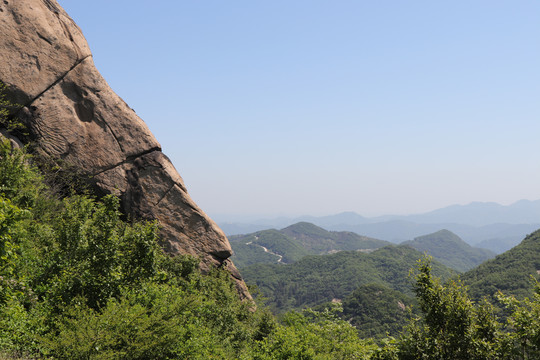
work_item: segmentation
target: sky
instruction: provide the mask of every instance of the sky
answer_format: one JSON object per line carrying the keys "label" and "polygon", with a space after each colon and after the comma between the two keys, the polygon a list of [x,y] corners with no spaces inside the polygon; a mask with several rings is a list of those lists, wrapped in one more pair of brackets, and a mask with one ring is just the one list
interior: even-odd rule
{"label": "sky", "polygon": [[210,216],[223,218],[229,216],[326,215],[352,210],[364,216],[419,213],[446,206],[481,201],[509,204],[521,199],[540,200],[540,2],[532,0],[425,1],[297,0],[248,1],[140,0],[57,0],[81,28],[91,48],[97,68],[111,86],[148,125],[183,178],[192,198]]}

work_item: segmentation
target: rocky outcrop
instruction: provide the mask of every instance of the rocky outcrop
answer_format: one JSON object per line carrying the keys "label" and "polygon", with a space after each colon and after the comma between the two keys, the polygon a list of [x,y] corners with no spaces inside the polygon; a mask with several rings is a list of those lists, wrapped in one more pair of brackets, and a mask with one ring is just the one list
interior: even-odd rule
{"label": "rocky outcrop", "polygon": [[96,188],[99,192],[116,194],[121,198],[124,212],[138,218],[159,220],[162,227],[163,247],[170,252],[196,255],[202,259],[201,266],[205,270],[213,266],[225,266],[236,280],[240,294],[247,298],[249,294],[238,272],[229,259],[232,253],[228,240],[216,224],[192,201],[180,176],[170,161],[161,151],[160,145],[145,124],[125,102],[113,92],[94,66],[90,50],[79,28],[55,0],[1,0],[0,8],[0,80],[8,86],[11,100],[24,106],[18,114],[29,129],[38,150],[51,159],[57,159],[91,177]]}

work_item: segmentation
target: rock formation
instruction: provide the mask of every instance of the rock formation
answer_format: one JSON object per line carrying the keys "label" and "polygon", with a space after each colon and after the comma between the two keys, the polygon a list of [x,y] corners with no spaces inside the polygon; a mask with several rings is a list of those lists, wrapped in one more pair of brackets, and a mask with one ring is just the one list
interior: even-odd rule
{"label": "rock formation", "polygon": [[0,81],[7,85],[11,101],[24,105],[18,114],[29,130],[39,152],[74,167],[92,178],[97,191],[119,195],[124,211],[137,218],[158,219],[162,227],[163,246],[168,252],[193,254],[200,257],[203,270],[213,266],[224,266],[230,271],[242,297],[250,296],[237,270],[229,259],[232,251],[226,236],[218,227],[189,197],[182,179],[170,161],[161,151],[160,145],[145,124],[125,102],[113,92],[94,66],[91,52],[79,28],[55,0],[0,0]]}

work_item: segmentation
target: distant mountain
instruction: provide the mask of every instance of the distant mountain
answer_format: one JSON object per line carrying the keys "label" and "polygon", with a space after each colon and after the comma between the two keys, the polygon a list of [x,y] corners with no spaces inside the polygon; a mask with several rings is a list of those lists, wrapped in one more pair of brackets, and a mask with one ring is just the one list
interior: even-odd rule
{"label": "distant mountain", "polygon": [[519,244],[523,236],[515,235],[517,236],[499,237],[483,240],[476,245],[481,248],[489,249],[497,254],[500,254],[504,252],[509,250],[515,246]]}
{"label": "distant mountain", "polygon": [[[234,223],[225,222],[221,223],[218,223],[219,226],[228,237],[236,235],[245,234],[251,233],[263,230],[283,227],[281,226],[277,226],[260,224],[256,223],[252,224],[248,223]],[[290,222],[287,222],[285,226]]]}
{"label": "distant mountain", "polygon": [[497,223],[522,224],[540,223],[540,200],[533,201],[525,200],[520,201],[506,206],[491,202],[473,202],[467,205],[453,205],[422,214],[405,216],[400,218],[410,221],[420,223],[444,223],[442,222],[465,224],[477,226],[482,226]]}
{"label": "distant mountain", "polygon": [[[396,243],[400,243],[422,235],[435,232],[442,229],[447,229],[458,235],[462,239],[469,244],[476,245],[483,241],[482,247],[498,253],[503,252],[518,244],[526,235],[540,228],[540,224],[492,224],[480,227],[463,224],[442,223],[432,224],[422,224],[399,220],[385,222],[366,224],[345,227],[346,230],[352,231],[363,235],[390,241]],[[502,243],[497,239],[505,239]],[[330,228],[332,231],[337,229]]]}
{"label": "distant mountain", "polygon": [[342,225],[335,227],[329,227],[328,230],[339,231],[350,231],[370,237],[384,240],[396,243],[400,243],[428,233],[432,233],[442,229],[447,229],[456,234],[466,242],[473,245],[488,249],[497,253],[501,253],[511,248],[516,245],[528,234],[540,228],[540,224],[493,224],[480,227],[461,224],[420,224],[398,220],[385,222],[356,225]]}
{"label": "distant mountain", "polygon": [[447,230],[441,230],[434,233],[418,237],[413,240],[403,242],[402,245],[410,246],[419,251],[424,252],[432,256],[443,264],[460,272],[469,270],[489,259],[495,257],[495,253],[489,250],[470,246],[455,234]]}
{"label": "distant mountain", "polygon": [[335,215],[323,216],[319,217],[307,216],[303,216],[295,219],[295,222],[308,222],[315,223],[320,226],[326,228],[330,226],[334,226],[342,224],[358,224],[369,223],[373,221],[368,218],[362,216],[354,212],[343,212]]}
{"label": "distant mountain", "polygon": [[[390,245],[368,253],[356,251],[344,251],[329,255],[307,256],[296,262],[288,265],[268,264],[254,264],[242,269],[242,274],[248,284],[256,285],[264,297],[268,299],[268,305],[276,312],[283,312],[292,309],[298,309],[308,306],[315,306],[336,299],[342,299],[350,294],[360,286],[373,283],[383,285],[391,289],[399,291],[412,297],[411,282],[408,271],[415,266],[416,262],[423,254],[408,246],[400,246]],[[447,279],[454,275],[454,271],[434,260],[433,265],[434,275]]]}
{"label": "distant mountain", "polygon": [[245,234],[262,230],[282,228],[301,222],[306,222],[313,223],[324,228],[328,228],[341,225],[371,223],[370,219],[364,217],[354,212],[344,212],[339,214],[319,217],[311,216],[303,216],[292,218],[283,217],[253,220],[253,219],[241,221],[236,217],[231,221],[222,216],[218,223],[222,230],[228,235],[234,235]]}
{"label": "distant mountain", "polygon": [[[389,221],[345,226],[341,225],[345,230],[351,231],[368,236],[383,239],[395,243],[399,243],[428,233],[432,233],[445,228],[449,228],[451,224],[422,224],[401,220],[391,220]],[[335,230],[331,226],[330,229]]]}
{"label": "distant mountain", "polygon": [[220,221],[219,225],[229,235],[258,231],[273,228],[282,228],[302,221],[306,221],[330,230],[339,231],[350,231],[367,236],[398,243],[429,233],[435,232],[442,229],[448,229],[456,234],[469,244],[475,245],[482,242],[482,247],[487,248],[497,253],[505,251],[516,245],[528,234],[535,230],[540,228],[540,200],[533,201],[523,200],[507,206],[494,203],[486,203],[474,202],[467,205],[454,205],[422,214],[403,216],[390,215],[371,218],[367,218],[352,212],[346,212],[335,215],[320,217],[303,216],[305,217],[251,220],[243,223],[239,221],[231,222]]}
{"label": "distant mountain", "polygon": [[532,289],[531,276],[538,279],[540,271],[540,230],[529,235],[518,245],[504,253],[497,256],[493,259],[487,261],[475,268],[462,275],[461,278],[469,287],[469,291],[472,297],[477,300],[487,297],[494,300],[494,296],[499,290],[508,295],[512,294],[519,297],[532,296]]}
{"label": "distant mountain", "polygon": [[311,223],[301,222],[280,230],[265,230],[245,235],[239,235],[228,237],[234,252],[232,259],[239,269],[255,263],[291,263],[298,260],[307,255],[326,254],[339,251],[350,250],[373,250],[390,244],[389,242],[375,239],[349,232],[340,232],[328,231]]}

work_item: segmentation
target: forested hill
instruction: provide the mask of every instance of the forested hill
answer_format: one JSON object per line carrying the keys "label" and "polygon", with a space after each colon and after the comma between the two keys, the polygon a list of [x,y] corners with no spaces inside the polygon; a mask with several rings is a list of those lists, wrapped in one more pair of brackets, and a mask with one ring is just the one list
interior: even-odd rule
{"label": "forested hill", "polygon": [[296,241],[277,230],[266,230],[255,233],[241,236],[230,237],[230,242],[234,252],[232,259],[240,269],[248,265],[256,263],[291,263],[300,259],[305,256],[312,254],[312,252],[304,248]]}
{"label": "forested hill", "polygon": [[409,308],[414,312],[419,313],[417,304],[414,298],[396,290],[391,289],[386,286],[379,284],[367,284],[361,286],[344,298],[342,303],[343,309],[342,318],[352,324],[357,330],[361,337],[383,338],[387,336],[398,336],[410,319]]}
{"label": "forested hill", "polygon": [[504,253],[497,256],[493,259],[487,261],[475,268],[462,275],[462,279],[470,288],[470,293],[473,298],[478,300],[487,297],[493,299],[495,294],[500,290],[507,295],[515,295],[519,297],[532,296],[533,287],[531,283],[531,277],[537,278],[540,271],[540,229],[525,238],[520,244]]}
{"label": "forested hill", "polygon": [[234,252],[232,259],[239,269],[255,263],[281,263],[285,264],[294,262],[308,255],[326,254],[346,250],[358,250],[371,251],[390,244],[385,241],[362,236],[352,232],[345,232],[329,231],[307,222],[301,222],[280,230],[265,230],[245,235],[232,236],[229,238]]}
{"label": "forested hill", "polygon": [[404,242],[401,244],[410,246],[421,252],[425,252],[432,256],[443,264],[456,270],[462,272],[469,270],[489,259],[493,258],[496,254],[489,250],[470,246],[455,234],[448,230],[441,230],[431,234],[418,237],[413,240]]}
{"label": "forested hill", "polygon": [[[407,246],[387,246],[370,253],[366,253],[355,251],[345,251],[330,255],[309,256],[289,265],[267,264],[254,264],[243,269],[242,273],[247,283],[256,285],[264,297],[268,299],[268,304],[273,311],[281,312],[291,309],[317,305],[335,299],[342,299],[362,285],[373,283],[381,284],[407,294],[412,295],[409,272],[415,265],[417,260],[423,257],[423,254]],[[436,275],[446,279],[456,274],[452,270],[434,260],[433,268]]]}
{"label": "forested hill", "polygon": [[360,235],[356,233],[347,231],[328,231],[311,223],[305,222],[300,222],[280,230],[282,233],[296,240],[305,248],[318,254],[329,253],[342,250],[370,250],[379,248],[384,246],[392,244],[386,241]]}

